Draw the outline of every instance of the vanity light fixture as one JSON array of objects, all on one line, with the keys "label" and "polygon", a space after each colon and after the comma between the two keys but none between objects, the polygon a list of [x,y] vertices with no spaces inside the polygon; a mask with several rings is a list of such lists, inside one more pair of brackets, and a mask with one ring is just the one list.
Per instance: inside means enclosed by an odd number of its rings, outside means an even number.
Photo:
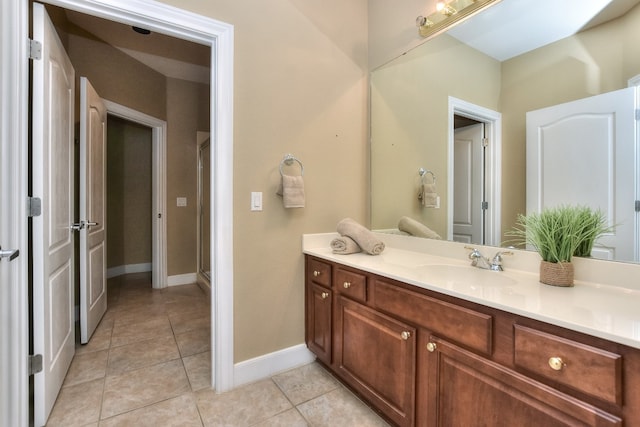
[{"label": "vanity light fixture", "polygon": [[443,1],[438,1],[436,5],[436,10],[440,13],[447,16],[450,16],[458,12],[457,11],[457,10],[449,4]]},{"label": "vanity light fixture", "polygon": [[427,16],[417,16],[416,23],[420,35],[425,38],[429,38],[446,30],[455,24],[475,14],[493,4],[500,2],[502,0],[457,0],[445,1],[441,0],[436,3],[436,11]]}]

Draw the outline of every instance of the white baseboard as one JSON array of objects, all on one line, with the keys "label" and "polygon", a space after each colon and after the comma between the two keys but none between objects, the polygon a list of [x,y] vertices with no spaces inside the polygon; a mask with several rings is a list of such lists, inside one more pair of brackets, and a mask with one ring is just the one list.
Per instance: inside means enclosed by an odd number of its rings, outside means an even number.
[{"label": "white baseboard", "polygon": [[268,378],[278,373],[283,372],[315,361],[315,355],[308,350],[305,344],[300,344],[252,359],[238,363],[234,365],[234,387],[236,387]]},{"label": "white baseboard", "polygon": [[187,273],[185,274],[173,275],[167,277],[167,286],[175,286],[189,284],[193,284],[197,283],[197,273]]},{"label": "white baseboard", "polygon": [[150,272],[152,271],[152,263],[142,263],[138,264],[134,264],[124,265],[108,268],[106,272],[107,279],[131,273]]}]

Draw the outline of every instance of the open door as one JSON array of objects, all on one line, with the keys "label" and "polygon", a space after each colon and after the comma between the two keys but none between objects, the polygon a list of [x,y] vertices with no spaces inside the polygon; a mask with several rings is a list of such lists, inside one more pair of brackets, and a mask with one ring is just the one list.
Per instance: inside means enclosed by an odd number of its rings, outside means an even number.
[{"label": "open door", "polygon": [[74,291],[74,236],[71,228],[74,212],[74,96],[75,76],[73,67],[42,4],[33,3],[33,38],[42,44],[41,59],[33,60],[32,105],[33,134],[32,165],[32,196],[41,199],[41,215],[32,218],[33,267],[33,344],[35,353],[43,355],[43,371],[34,375],[34,422],[36,426],[45,425],[75,352]]},{"label": "open door", "polygon": [[95,330],[107,308],[106,265],[106,150],[106,134],[107,112],[106,107],[86,77],[80,77],[80,190],[79,199],[81,224],[80,229],[80,325],[81,343],[86,344]]},{"label": "open door", "polygon": [[638,233],[636,229],[635,192],[636,167],[635,108],[635,88],[627,88],[534,111],[527,112],[527,213],[538,212],[545,208],[566,204],[587,206],[602,210],[610,225],[615,225],[615,231],[599,239],[592,253],[592,257],[629,261],[638,261],[634,248]]}]

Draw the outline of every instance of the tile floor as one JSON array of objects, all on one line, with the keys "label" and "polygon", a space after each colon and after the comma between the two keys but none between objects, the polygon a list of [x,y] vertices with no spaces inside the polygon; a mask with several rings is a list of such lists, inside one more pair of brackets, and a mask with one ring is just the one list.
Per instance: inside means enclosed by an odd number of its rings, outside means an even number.
[{"label": "tile floor", "polygon": [[110,279],[108,290],[108,310],[89,343],[76,349],[76,354],[46,426],[109,426],[259,426],[263,427],[290,426],[388,426],[385,422],[326,372],[320,365],[313,363],[222,394],[216,394],[210,387],[210,339],[209,304],[205,295],[197,285],[187,285],[158,290],[151,289],[149,273],[138,273]]}]

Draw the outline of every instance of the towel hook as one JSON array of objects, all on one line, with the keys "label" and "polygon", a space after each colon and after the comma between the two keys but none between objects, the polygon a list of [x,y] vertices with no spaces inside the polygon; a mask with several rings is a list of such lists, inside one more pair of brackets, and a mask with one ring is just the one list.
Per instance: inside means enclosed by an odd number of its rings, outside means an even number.
[{"label": "towel hook", "polygon": [[279,169],[281,175],[284,175],[283,169],[283,165],[287,165],[288,166],[292,165],[294,161],[298,163],[301,169],[301,176],[305,175],[304,174],[304,167],[301,161],[291,154],[286,154],[280,163]]},{"label": "towel hook", "polygon": [[436,183],[436,179],[435,175],[431,170],[425,169],[421,167],[418,172],[421,178],[421,180],[424,184],[424,180],[427,174],[430,174],[432,178],[434,184]]}]

